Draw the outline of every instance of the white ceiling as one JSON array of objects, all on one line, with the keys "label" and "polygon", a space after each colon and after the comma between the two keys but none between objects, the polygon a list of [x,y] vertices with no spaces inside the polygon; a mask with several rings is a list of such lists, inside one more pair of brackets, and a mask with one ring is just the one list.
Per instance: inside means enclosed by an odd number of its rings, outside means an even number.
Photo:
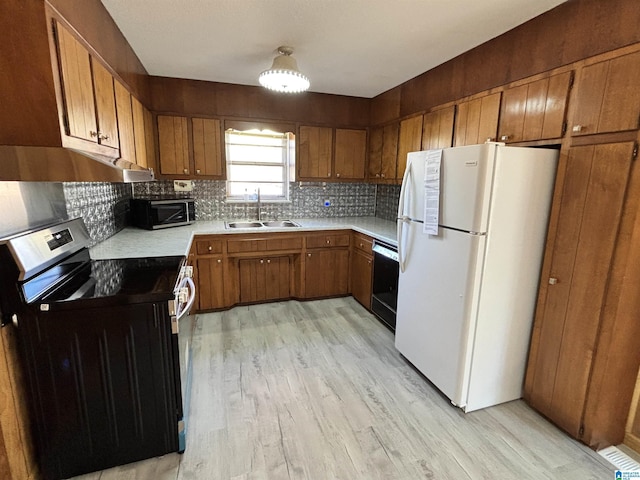
[{"label": "white ceiling", "polygon": [[250,85],[257,85],[258,74],[270,67],[279,45],[291,45],[300,70],[311,79],[310,91],[372,98],[564,2],[564,0],[101,0],[108,10],[151,75],[175,77]]}]

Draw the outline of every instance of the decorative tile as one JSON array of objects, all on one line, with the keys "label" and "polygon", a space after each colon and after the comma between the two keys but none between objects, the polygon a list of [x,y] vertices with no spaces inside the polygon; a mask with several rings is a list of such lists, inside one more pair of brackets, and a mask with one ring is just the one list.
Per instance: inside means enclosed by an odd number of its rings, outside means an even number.
[{"label": "decorative tile", "polygon": [[375,216],[386,220],[395,221],[396,218],[400,195],[400,186],[396,185],[378,185],[377,188],[375,212]]}]

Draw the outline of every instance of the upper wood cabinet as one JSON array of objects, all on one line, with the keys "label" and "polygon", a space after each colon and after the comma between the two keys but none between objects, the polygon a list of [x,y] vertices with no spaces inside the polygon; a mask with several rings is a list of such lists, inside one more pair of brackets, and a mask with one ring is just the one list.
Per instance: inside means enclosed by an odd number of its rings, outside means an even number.
[{"label": "upper wood cabinet", "polygon": [[419,115],[401,121],[398,146],[396,178],[400,180],[403,178],[406,167],[407,155],[409,152],[421,150],[423,120],[423,116]]},{"label": "upper wood cabinet", "polygon": [[510,143],[557,138],[563,137],[565,115],[569,90],[572,82],[572,72],[566,72],[526,84],[506,89],[502,94],[502,104],[499,127],[498,140],[503,142]]},{"label": "upper wood cabinet", "polygon": [[365,174],[367,143],[367,130],[353,129],[335,129],[328,127],[300,126],[298,140],[298,156],[296,160],[299,180],[321,180],[325,181],[336,180],[364,180]]},{"label": "upper wood cabinet", "polygon": [[365,176],[365,172],[367,145],[367,134],[366,130],[352,129],[335,129],[334,165],[335,177],[340,179],[351,180],[364,180]]},{"label": "upper wood cabinet", "polygon": [[[602,377],[591,375],[594,362],[609,355],[608,348],[598,348],[599,336],[602,331],[602,313],[606,304],[613,263],[633,157],[634,142],[573,147],[569,150],[566,165],[559,170],[561,191],[555,193],[557,201],[550,223],[556,226],[548,238],[534,325],[525,385],[525,398],[531,405],[573,436],[589,443],[590,439],[583,436],[590,420],[585,414],[585,405],[590,392],[599,391]],[[623,357],[616,361],[608,357],[608,368],[614,368],[616,362],[624,361]],[[611,419],[612,412],[603,412],[601,408],[598,415]],[[636,210],[631,210],[632,217],[636,215]],[[616,330],[612,325],[605,330]]]},{"label": "upper wood cabinet", "polygon": [[117,120],[120,140],[120,158],[136,164],[136,146],[135,142],[131,94],[120,82],[116,81],[115,84],[116,106],[118,116]]},{"label": "upper wood cabinet", "polygon": [[65,28],[55,21],[54,30],[57,42],[58,64],[62,95],[62,122],[64,129],[66,145],[72,148],[85,149],[115,158],[118,156],[118,133],[116,127],[116,113],[113,77],[91,57],[87,49]]},{"label": "upper wood cabinet", "polygon": [[157,115],[159,155],[159,165],[160,173],[166,175],[190,175],[189,152],[187,118],[178,116],[171,116]]},{"label": "upper wood cabinet", "polygon": [[583,135],[640,129],[640,90],[639,86],[640,70],[640,52],[636,52],[583,67],[578,75],[575,111],[571,128],[572,135]]},{"label": "upper wood cabinet", "polygon": [[221,179],[225,177],[225,167],[222,154],[222,140],[221,121],[217,119],[205,118],[192,118],[192,131],[194,162],[194,172],[197,177],[205,176],[209,178],[219,178]]},{"label": "upper wood cabinet", "polygon": [[138,99],[131,95],[132,116],[135,154],[136,162],[139,166],[146,167],[153,165],[153,162],[149,162],[149,155],[147,143],[147,127],[145,124],[146,119],[145,108]]},{"label": "upper wood cabinet", "polygon": [[421,147],[422,150],[445,148],[452,146],[454,126],[455,106],[451,106],[446,108],[441,109],[425,114],[423,120],[423,125]]},{"label": "upper wood cabinet", "polygon": [[298,156],[296,160],[298,167],[298,178],[301,180],[310,179],[314,180],[319,179],[329,179],[332,175],[332,153],[333,131],[330,127],[299,126],[298,149]]},{"label": "upper wood cabinet", "polygon": [[395,181],[397,158],[399,127],[398,122],[381,127],[372,128],[370,132],[369,141],[369,160],[368,177],[369,181],[376,183],[387,183]]},{"label": "upper wood cabinet", "polygon": [[500,110],[501,92],[479,98],[463,102],[457,105],[457,112],[455,121],[454,138],[453,146],[474,145],[496,140]]}]

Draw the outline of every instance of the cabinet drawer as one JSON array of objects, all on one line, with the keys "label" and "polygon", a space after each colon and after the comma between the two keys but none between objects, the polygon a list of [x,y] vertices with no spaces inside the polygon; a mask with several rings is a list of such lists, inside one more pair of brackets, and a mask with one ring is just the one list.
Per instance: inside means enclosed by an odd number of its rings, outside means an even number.
[{"label": "cabinet drawer", "polygon": [[349,246],[350,242],[350,234],[347,233],[343,234],[331,234],[315,235],[306,237],[306,248],[339,247]]},{"label": "cabinet drawer", "polygon": [[283,237],[267,238],[261,237],[259,238],[253,238],[231,239],[227,241],[227,249],[228,253],[259,252],[273,251],[290,250],[300,250],[302,247],[302,237]]},{"label": "cabinet drawer", "polygon": [[200,240],[196,240],[195,245],[196,253],[199,255],[214,254],[218,254],[222,253],[222,240],[218,239],[204,239]]},{"label": "cabinet drawer", "polygon": [[354,233],[353,238],[353,245],[355,249],[360,251],[368,255],[372,255],[372,248],[373,240],[371,237],[358,233]]}]

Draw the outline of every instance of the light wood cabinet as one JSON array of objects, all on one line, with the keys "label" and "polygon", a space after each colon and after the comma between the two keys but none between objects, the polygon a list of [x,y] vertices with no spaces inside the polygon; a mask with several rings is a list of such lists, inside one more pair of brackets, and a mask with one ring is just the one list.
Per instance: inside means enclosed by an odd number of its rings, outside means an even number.
[{"label": "light wood cabinet", "polygon": [[409,152],[421,150],[423,118],[423,115],[409,118],[401,121],[399,135],[397,160],[396,179],[400,180],[403,178],[406,167],[407,159],[407,155]]},{"label": "light wood cabinet", "polygon": [[152,166],[153,162],[149,163],[149,155],[147,143],[147,128],[145,124],[146,119],[145,108],[138,99],[131,95],[132,118],[133,124],[133,131],[135,155],[136,162],[139,166],[146,167]]},{"label": "light wood cabinet", "polygon": [[498,140],[503,142],[510,143],[558,138],[563,137],[565,115],[569,90],[572,82],[572,72],[566,72],[515,87],[508,88],[502,92],[502,102],[499,127]]},{"label": "light wood cabinet", "polygon": [[[154,119],[153,120],[153,115],[148,109],[143,107],[144,127],[146,157],[146,163],[147,167],[155,167],[157,162],[156,157],[156,138],[157,138]],[[139,157],[137,161],[141,161]]]},{"label": "light wood cabinet", "polygon": [[188,175],[191,173],[189,161],[189,150],[187,118],[179,116],[170,116],[158,115],[157,120],[159,155],[159,165],[160,173],[166,175]]},{"label": "light wood cabinet", "polygon": [[198,258],[196,264],[197,278],[198,306],[198,310],[202,311],[222,308],[226,306],[225,299],[224,264],[224,257],[216,256]]},{"label": "light wood cabinet", "polygon": [[192,131],[195,174],[198,177],[203,176],[222,179],[225,177],[225,167],[222,154],[222,138],[221,121],[217,119],[205,118],[192,118]]},{"label": "light wood cabinet", "polygon": [[446,108],[441,109],[425,114],[423,118],[423,125],[421,145],[422,150],[446,148],[452,146],[453,138],[455,110],[455,106],[451,106]]},{"label": "light wood cabinet", "polygon": [[251,258],[244,258],[239,260],[239,279],[240,303],[253,303],[290,298],[290,279],[291,273],[290,260],[289,256],[269,256],[271,257]]},{"label": "light wood cabinet", "polygon": [[[66,143],[71,147],[81,147],[117,158],[118,132],[116,126],[116,111],[113,78],[109,72],[91,57],[87,49],[65,28],[55,21],[54,28],[58,50],[58,67],[60,76],[62,95],[62,112],[65,134],[72,143]],[[91,144],[108,148],[93,148]],[[81,140],[74,143],[72,139]]]},{"label": "light wood cabinet", "polygon": [[583,135],[640,129],[640,90],[637,85],[640,77],[640,51],[583,67],[578,75],[575,112],[571,128],[572,136]]},{"label": "light wood cabinet", "polygon": [[349,293],[349,252],[348,248],[325,248],[307,251],[305,258],[305,298],[316,298],[340,295],[345,295]]},{"label": "light wood cabinet", "polygon": [[624,443],[637,452],[640,452],[640,371],[636,379],[636,381],[634,392],[632,399],[631,406],[625,429]]},{"label": "light wood cabinet", "polygon": [[395,180],[397,157],[399,126],[398,122],[382,127],[371,128],[369,140],[369,151],[368,180],[375,183],[388,183]]},{"label": "light wood cabinet", "polygon": [[332,154],[333,132],[332,128],[327,127],[301,126],[299,128],[297,167],[299,180],[314,180],[321,179],[326,180],[332,178]]},{"label": "light wood cabinet", "polygon": [[499,92],[494,94],[488,95],[475,99],[463,102],[457,105],[457,112],[455,121],[454,136],[454,146],[474,145],[496,140],[497,134],[500,109],[501,93]]},{"label": "light wood cabinet", "polygon": [[136,146],[134,132],[133,115],[131,97],[130,92],[119,82],[115,80],[115,85],[116,107],[118,119],[117,119],[120,143],[120,158],[128,161],[132,163],[136,163]]},{"label": "light wood cabinet", "polygon": [[525,383],[525,398],[531,405],[573,436],[589,443],[590,439],[583,437],[591,417],[585,416],[585,407],[589,395],[598,390],[598,383],[593,383],[592,370],[595,361],[607,355],[606,349],[597,348],[601,328],[602,314],[611,277],[611,269],[621,221],[634,150],[634,142],[571,147],[565,165],[559,172],[562,190],[556,193],[557,204],[551,222],[557,226],[548,240]]},{"label": "light wood cabinet", "polygon": [[366,157],[367,149],[367,134],[366,130],[349,129],[335,129],[334,168],[335,174],[335,178],[346,180],[364,180],[365,176]]},{"label": "light wood cabinet", "polygon": [[372,250],[373,242],[371,237],[358,233],[354,233],[352,237],[352,247],[350,282],[350,290],[354,298],[370,311],[371,306],[371,302],[373,275],[373,254]]}]

